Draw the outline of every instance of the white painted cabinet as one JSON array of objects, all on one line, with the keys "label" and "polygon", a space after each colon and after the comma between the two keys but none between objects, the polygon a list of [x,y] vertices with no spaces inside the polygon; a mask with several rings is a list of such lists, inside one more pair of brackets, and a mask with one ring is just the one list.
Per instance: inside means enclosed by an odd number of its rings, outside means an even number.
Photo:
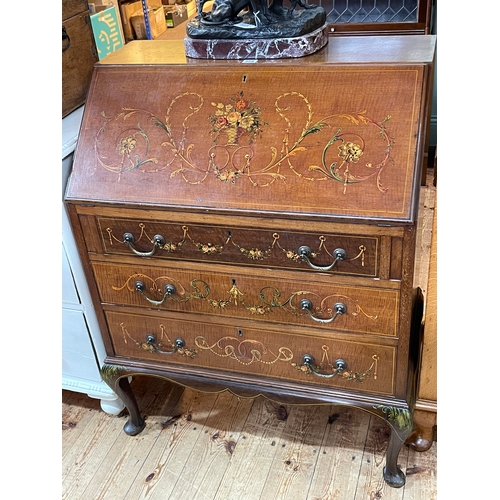
[{"label": "white painted cabinet", "polygon": [[[62,205],[62,389],[85,393],[90,397],[100,399],[101,407],[105,412],[116,415],[122,411],[124,404],[102,379],[99,370],[105,358],[105,351],[100,331],[81,263],[64,205]],[[71,171],[74,150],[76,145],[84,107],[83,106],[62,119],[62,192],[64,196],[66,183]]]}]

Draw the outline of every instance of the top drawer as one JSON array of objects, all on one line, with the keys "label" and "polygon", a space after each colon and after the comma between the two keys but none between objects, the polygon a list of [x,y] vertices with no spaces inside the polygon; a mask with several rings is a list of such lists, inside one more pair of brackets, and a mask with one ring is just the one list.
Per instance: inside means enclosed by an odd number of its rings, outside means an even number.
[{"label": "top drawer", "polygon": [[[276,230],[258,228],[246,229],[229,226],[219,226],[195,224],[170,223],[159,221],[97,217],[97,222],[100,244],[94,250],[108,254],[220,263],[229,263],[290,269],[311,270],[370,277],[378,277],[378,268],[380,241],[378,236],[332,234],[330,233],[282,231],[277,223]],[[92,234],[85,234],[89,242],[92,238]]]}]

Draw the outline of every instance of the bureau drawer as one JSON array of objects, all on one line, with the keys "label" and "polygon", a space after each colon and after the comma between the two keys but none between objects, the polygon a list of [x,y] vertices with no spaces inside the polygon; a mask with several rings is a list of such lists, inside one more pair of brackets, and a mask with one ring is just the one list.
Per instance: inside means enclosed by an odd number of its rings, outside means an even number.
[{"label": "bureau drawer", "polygon": [[[395,347],[319,338],[313,336],[282,333],[278,331],[255,328],[241,329],[221,324],[209,324],[195,321],[127,314],[107,311],[106,316],[116,356],[164,363],[252,374],[312,384],[380,394],[393,394],[396,352]],[[345,369],[337,369],[342,365],[339,361],[345,362]],[[309,355],[311,359],[305,360],[303,355]]]},{"label": "bureau drawer", "polygon": [[[173,223],[158,221],[110,218],[96,218],[104,253],[121,255],[189,260],[209,262],[243,264],[250,266],[270,266],[287,269],[298,269],[312,272],[317,269],[334,273],[372,277],[378,277],[378,267],[379,237],[370,236],[282,231],[278,225],[274,231],[256,228],[248,229],[226,226]],[[307,259],[302,258],[303,252]]]},{"label": "bureau drawer", "polygon": [[[163,310],[236,318],[243,318],[274,323],[289,324],[322,328],[322,334],[333,331],[391,336],[397,336],[399,290],[339,285],[324,277],[321,283],[279,276],[271,272],[262,273],[257,270],[249,270],[244,274],[186,269],[165,266],[161,267],[136,266],[94,262],[93,267],[101,299],[104,303],[138,306]],[[304,275],[295,273],[300,279]]]}]

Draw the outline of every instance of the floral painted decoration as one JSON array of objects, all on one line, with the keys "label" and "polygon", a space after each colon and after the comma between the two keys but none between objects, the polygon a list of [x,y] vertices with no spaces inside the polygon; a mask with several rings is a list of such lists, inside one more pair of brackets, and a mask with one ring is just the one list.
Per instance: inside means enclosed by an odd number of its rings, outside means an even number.
[{"label": "floral painted decoration", "polygon": [[255,102],[246,100],[242,91],[237,98],[230,98],[231,103],[227,104],[211,102],[216,109],[214,114],[209,117],[212,127],[212,132],[215,136],[214,142],[218,142],[222,134],[226,135],[227,144],[232,145],[237,144],[240,137],[245,134],[249,135],[248,142],[252,143],[256,136],[262,134],[262,125],[267,124],[261,120],[261,112],[260,108],[255,106]]},{"label": "floral painted decoration", "polygon": [[[246,178],[253,186],[266,187],[278,180],[286,182],[290,171],[303,181],[322,181],[333,180],[343,184],[343,195],[347,194],[348,186],[361,183],[374,178],[378,191],[385,193],[389,189],[382,183],[382,172],[395,161],[391,154],[396,141],[387,131],[388,114],[381,122],[370,118],[365,109],[354,113],[333,113],[318,119],[314,115],[313,108],[307,97],[295,91],[286,92],[275,98],[274,109],[264,108],[272,117],[278,115],[284,122],[284,130],[272,131],[270,140],[279,142],[269,146],[269,160],[253,158],[258,148],[253,144],[269,123],[263,120],[261,108],[240,91],[237,96],[210,102],[214,113],[207,116],[208,132],[213,136],[213,144],[202,158],[208,158],[208,164],[200,164],[194,152],[197,145],[188,142],[190,120],[201,111],[207,101],[197,92],[185,92],[175,97],[169,105],[164,119],[146,110],[125,107],[115,116],[108,116],[102,111],[105,121],[95,138],[95,150],[98,164],[110,171],[118,174],[118,179],[127,172],[138,169],[146,173],[158,172],[175,167],[170,173],[170,178],[180,175],[185,182],[194,185],[202,184],[211,174],[224,183],[235,184],[241,178]],[[156,143],[150,143],[148,122],[165,133],[166,137],[161,146],[169,149],[171,156],[167,158],[153,154]],[[106,141],[105,134],[114,134],[114,127],[126,126],[113,140],[119,161],[113,161],[101,148]],[[298,106],[307,108],[307,116],[303,127],[292,127],[290,109]],[[305,155],[312,147],[316,148],[322,144],[323,149],[318,162],[311,164],[308,158],[299,161],[299,157]],[[175,137],[172,116],[180,124],[177,112],[181,113],[186,112],[179,138]],[[379,148],[367,150],[365,141],[374,139],[372,127],[378,130]],[[121,123],[137,117],[137,122],[131,125]],[[311,143],[309,136],[321,134]],[[288,255],[291,260],[301,258],[296,255]],[[325,133],[331,136],[323,145]],[[305,160],[309,165],[301,165]]]}]

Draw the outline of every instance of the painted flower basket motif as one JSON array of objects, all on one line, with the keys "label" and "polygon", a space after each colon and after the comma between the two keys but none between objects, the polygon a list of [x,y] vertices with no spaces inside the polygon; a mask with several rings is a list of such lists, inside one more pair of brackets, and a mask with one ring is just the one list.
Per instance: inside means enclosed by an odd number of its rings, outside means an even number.
[{"label": "painted flower basket motif", "polygon": [[255,138],[262,133],[262,126],[266,124],[261,121],[261,112],[260,108],[255,106],[255,102],[246,100],[242,91],[237,98],[231,98],[229,104],[211,102],[212,106],[215,107],[215,113],[209,117],[212,127],[212,131],[215,143],[221,142],[225,139],[225,146],[237,145],[239,140],[243,136],[248,136],[248,143],[252,143]]}]

